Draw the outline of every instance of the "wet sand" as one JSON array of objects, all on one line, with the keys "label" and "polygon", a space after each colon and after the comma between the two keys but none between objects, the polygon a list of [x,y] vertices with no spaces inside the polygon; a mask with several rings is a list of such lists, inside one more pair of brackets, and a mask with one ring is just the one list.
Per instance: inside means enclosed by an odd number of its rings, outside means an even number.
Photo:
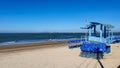
[{"label": "wet sand", "polygon": [[[0,68],[101,68],[97,60],[96,59],[88,58],[84,58],[79,56],[80,54],[80,50],[79,48],[69,49],[68,50],[68,45],[65,40],[64,42],[59,42],[55,43],[57,42],[43,43],[45,44],[41,43],[25,44],[23,45],[26,47],[22,47],[18,48],[20,47],[13,48],[12,46],[12,49],[6,49],[6,48],[2,50],[0,50]],[[109,54],[105,54],[104,59],[100,60],[105,68],[117,68],[120,64],[120,44],[114,44],[114,47],[112,44],[112,52]],[[32,45],[30,46],[27,45]]]},{"label": "wet sand", "polygon": [[21,50],[19,51],[23,50],[27,50],[31,49],[29,50],[33,49],[31,50],[35,49],[48,48],[54,47],[58,47],[62,46],[57,44],[67,44],[67,41],[49,41],[47,42],[33,43],[24,44],[20,44],[6,45],[1,45],[0,48],[0,52],[8,52],[13,51],[17,51]]}]

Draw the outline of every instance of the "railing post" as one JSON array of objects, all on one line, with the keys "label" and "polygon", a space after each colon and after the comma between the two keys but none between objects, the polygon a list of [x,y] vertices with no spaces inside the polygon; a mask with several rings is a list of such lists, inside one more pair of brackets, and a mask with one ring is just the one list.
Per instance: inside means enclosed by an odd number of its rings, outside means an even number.
[{"label": "railing post", "polygon": [[100,30],[100,42],[102,42],[102,30]]}]

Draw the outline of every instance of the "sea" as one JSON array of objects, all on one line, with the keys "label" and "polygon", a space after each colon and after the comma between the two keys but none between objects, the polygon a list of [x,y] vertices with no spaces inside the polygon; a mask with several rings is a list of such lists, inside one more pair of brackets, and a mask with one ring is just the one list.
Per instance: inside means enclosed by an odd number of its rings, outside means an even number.
[{"label": "sea", "polygon": [[[42,42],[53,41],[61,41],[71,39],[80,39],[80,38],[85,36],[85,33],[0,33],[0,46],[3,45],[18,44],[34,43]],[[120,36],[120,32],[116,32],[115,31],[114,36]]]},{"label": "sea", "polygon": [[86,35],[83,33],[0,33],[0,45],[5,45],[16,44],[20,44],[33,43],[40,42],[55,41],[60,41],[69,39],[74,38],[82,38],[80,37]]}]

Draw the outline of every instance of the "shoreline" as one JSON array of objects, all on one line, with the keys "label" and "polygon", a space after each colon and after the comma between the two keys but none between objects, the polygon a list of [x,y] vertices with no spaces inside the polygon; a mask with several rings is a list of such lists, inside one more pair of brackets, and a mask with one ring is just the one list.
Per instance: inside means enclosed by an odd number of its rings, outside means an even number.
[{"label": "shoreline", "polygon": [[48,39],[44,40],[46,39],[42,40],[16,40],[10,41],[0,42],[0,46],[15,45],[20,44],[25,44],[38,43],[48,42],[52,41],[53,42],[62,41],[75,40],[81,39],[79,38],[70,38],[68,39]]},{"label": "shoreline", "polygon": [[64,40],[66,41],[50,41],[44,42],[32,43],[18,44],[5,45],[4,47],[4,45],[2,46],[1,44],[0,48],[0,52],[4,52],[13,51],[22,50],[35,49],[39,49],[37,48],[41,49],[39,48],[44,48],[57,47],[64,46],[64,43],[66,47],[66,45],[68,40]]},{"label": "shoreline", "polygon": [[23,48],[23,50],[27,49],[25,50],[30,49],[43,48],[56,47],[64,46],[62,45],[64,44],[68,46],[68,41],[71,40],[78,40],[78,38],[72,38],[70,39],[59,40],[55,41],[56,40],[52,41],[54,40],[50,40],[43,42],[33,42],[29,43],[15,44],[1,45],[0,46],[0,52],[5,51],[11,50],[9,51],[18,50],[16,49],[22,50]]}]

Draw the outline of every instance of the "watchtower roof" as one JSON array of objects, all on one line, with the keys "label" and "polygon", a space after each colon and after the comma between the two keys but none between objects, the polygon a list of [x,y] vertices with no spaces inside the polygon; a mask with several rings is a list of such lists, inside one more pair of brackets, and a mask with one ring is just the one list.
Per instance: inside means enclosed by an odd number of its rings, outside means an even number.
[{"label": "watchtower roof", "polygon": [[107,28],[114,28],[114,26],[110,24],[104,24],[97,22],[90,22],[90,24],[85,27],[80,28],[83,29],[89,29],[95,27],[93,26],[101,25],[105,26]]}]

